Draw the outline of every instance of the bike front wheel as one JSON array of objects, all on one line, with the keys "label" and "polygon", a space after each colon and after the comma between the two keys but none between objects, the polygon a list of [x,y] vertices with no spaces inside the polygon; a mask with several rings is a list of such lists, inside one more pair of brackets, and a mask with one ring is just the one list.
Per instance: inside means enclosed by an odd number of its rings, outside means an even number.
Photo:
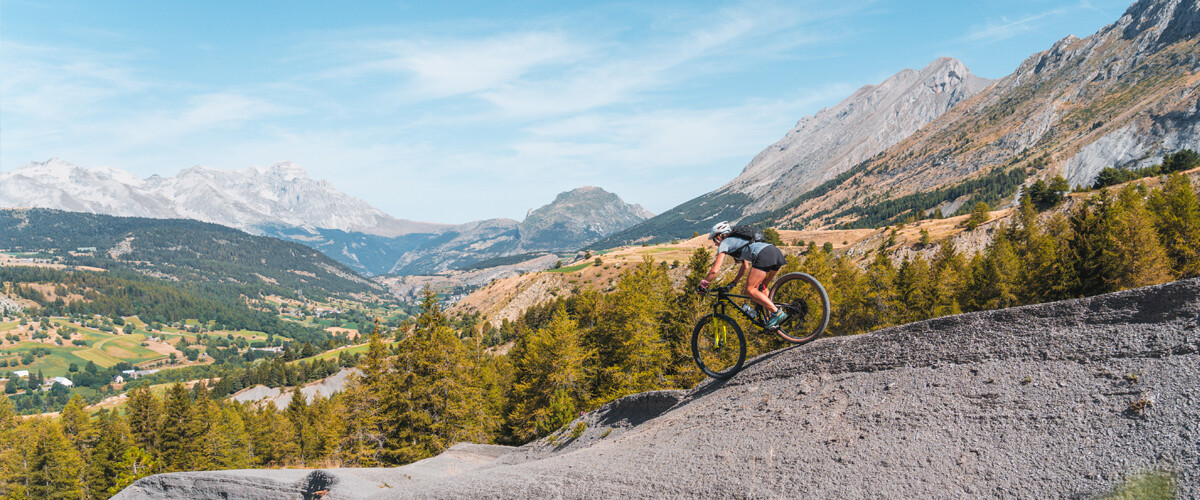
[{"label": "bike front wheel", "polygon": [[799,344],[811,341],[819,337],[828,326],[831,308],[828,296],[822,285],[813,277],[804,273],[790,273],[776,280],[771,290],[772,301],[781,309],[788,314],[788,318],[783,321],[775,331],[778,336],[791,343]]},{"label": "bike front wheel", "polygon": [[701,371],[712,378],[727,379],[739,371],[742,367],[745,360],[747,349],[746,341],[741,329],[733,319],[723,314],[710,314],[700,319],[695,326],[691,342],[691,346],[694,359]]}]

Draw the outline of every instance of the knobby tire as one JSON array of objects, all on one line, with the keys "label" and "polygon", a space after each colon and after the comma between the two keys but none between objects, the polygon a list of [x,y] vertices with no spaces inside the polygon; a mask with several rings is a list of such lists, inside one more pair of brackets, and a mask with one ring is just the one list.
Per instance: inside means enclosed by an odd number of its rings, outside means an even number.
[{"label": "knobby tire", "polygon": [[746,358],[747,344],[741,329],[733,318],[723,314],[710,314],[701,318],[695,326],[691,342],[691,346],[694,359],[701,371],[710,377],[718,379],[727,379],[740,371]]},{"label": "knobby tire", "polygon": [[829,323],[831,307],[828,296],[823,286],[813,277],[804,273],[789,273],[776,280],[771,289],[771,300],[790,316],[774,331],[778,336],[792,344],[802,344],[814,340],[824,333]]}]

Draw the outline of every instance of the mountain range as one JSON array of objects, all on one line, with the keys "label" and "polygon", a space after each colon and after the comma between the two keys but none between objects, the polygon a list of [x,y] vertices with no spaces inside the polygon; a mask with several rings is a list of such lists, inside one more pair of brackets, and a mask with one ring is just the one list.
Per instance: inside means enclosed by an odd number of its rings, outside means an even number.
[{"label": "mountain range", "polygon": [[364,201],[337,190],[328,181],[311,179],[302,167],[286,161],[269,167],[227,171],[195,166],[168,178],[156,175],[143,179],[114,167],[81,168],[56,158],[43,162],[34,162],[14,171],[0,174],[0,207],[38,207],[99,214],[170,219],[194,219],[305,244],[364,274],[430,274],[498,257],[524,253],[572,251],[653,216],[639,205],[624,203],[618,196],[595,187],[584,187],[560,194],[552,203],[530,211],[525,221],[500,218],[455,225],[420,222],[394,218]]},{"label": "mountain range", "polygon": [[596,248],[683,237],[708,229],[716,220],[737,220],[791,228],[862,228],[889,225],[906,219],[960,213],[981,200],[995,207],[1013,203],[1020,190],[1038,180],[1061,175],[1073,186],[1090,186],[1104,167],[1137,168],[1160,162],[1163,155],[1187,148],[1200,150],[1200,43],[1200,8],[1195,0],[1139,0],[1121,18],[1085,39],[1067,35],[1047,50],[1031,55],[1011,74],[993,82],[971,76],[958,60],[940,59],[919,72],[904,71],[877,86],[865,87],[835,106],[804,119],[780,141],[764,150],[732,182],[592,245]]},{"label": "mountain range", "polygon": [[904,139],[960,102],[976,94],[992,82],[971,74],[961,62],[952,58],[939,58],[918,72],[907,68],[877,85],[864,86],[836,105],[801,119],[784,137],[755,156],[737,177],[721,187],[669,210],[644,223],[613,235],[592,245],[597,248],[691,236],[693,231],[706,232],[716,221],[737,219],[778,209],[807,192]]}]

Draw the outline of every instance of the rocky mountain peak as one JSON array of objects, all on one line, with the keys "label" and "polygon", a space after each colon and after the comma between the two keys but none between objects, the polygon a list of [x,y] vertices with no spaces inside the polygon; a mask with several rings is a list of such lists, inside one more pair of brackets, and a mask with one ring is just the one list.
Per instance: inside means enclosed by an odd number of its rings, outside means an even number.
[{"label": "rocky mountain peak", "polygon": [[900,141],[959,102],[972,96],[991,84],[989,80],[973,75],[963,63],[953,58],[945,57],[934,60],[919,71],[906,69],[876,85],[864,86],[842,102],[801,119],[785,137],[756,156],[734,180],[717,190],[716,194],[743,193],[751,199],[744,213],[748,214],[774,210],[803,193]]},{"label": "rocky mountain peak", "polygon": [[639,223],[654,215],[639,205],[626,203],[617,195],[593,186],[585,186],[558,194],[553,202],[531,211],[518,227],[522,249],[529,251],[553,251],[578,249],[611,234]]},{"label": "rocky mountain peak", "polygon": [[269,177],[275,177],[285,181],[304,180],[310,180],[309,176],[306,170],[301,166],[291,162],[281,162],[268,167],[253,167],[256,174]]},{"label": "rocky mountain peak", "polygon": [[1193,37],[1200,31],[1200,6],[1196,0],[1139,0],[1132,5],[1116,24],[1123,27],[1123,38],[1132,39],[1148,36],[1154,38],[1158,46],[1166,46],[1182,39]]},{"label": "rocky mountain peak", "polygon": [[12,172],[11,174],[44,181],[59,182],[68,181],[72,175],[77,175],[86,171],[76,166],[66,162],[58,158],[52,158],[44,162],[32,162]]}]

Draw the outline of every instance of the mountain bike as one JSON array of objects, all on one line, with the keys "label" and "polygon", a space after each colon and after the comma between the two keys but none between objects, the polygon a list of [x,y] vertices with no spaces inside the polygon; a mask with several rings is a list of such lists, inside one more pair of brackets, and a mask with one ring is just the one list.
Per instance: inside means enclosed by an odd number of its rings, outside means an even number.
[{"label": "mountain bike", "polygon": [[802,344],[816,339],[826,330],[830,316],[830,303],[824,287],[813,277],[804,273],[789,273],[776,280],[768,295],[777,307],[787,313],[788,317],[775,328],[769,330],[765,326],[768,314],[765,308],[753,302],[749,296],[729,293],[733,284],[713,289],[716,294],[712,304],[712,313],[697,320],[691,342],[693,358],[703,373],[717,379],[726,379],[737,373],[743,366],[747,350],[747,343],[741,328],[733,317],[725,313],[728,305],[764,332],[770,331],[789,343]]}]

